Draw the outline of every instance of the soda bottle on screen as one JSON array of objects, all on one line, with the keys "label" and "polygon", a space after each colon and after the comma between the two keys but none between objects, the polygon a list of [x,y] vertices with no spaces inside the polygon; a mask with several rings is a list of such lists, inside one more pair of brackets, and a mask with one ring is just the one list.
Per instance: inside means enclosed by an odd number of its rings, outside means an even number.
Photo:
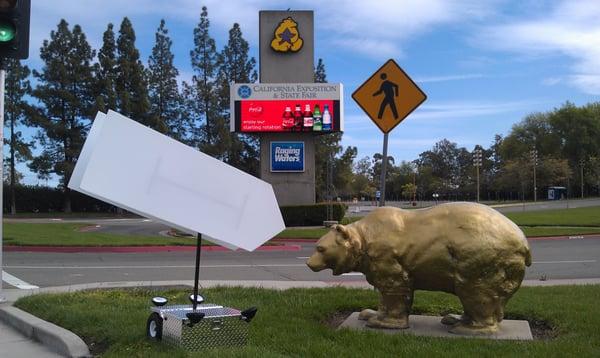
[{"label": "soda bottle on screen", "polygon": [[322,115],[320,111],[320,107],[317,103],[314,108],[313,117],[313,131],[322,131]]},{"label": "soda bottle on screen", "polygon": [[294,114],[294,126],[292,131],[302,131],[303,125],[304,120],[302,111],[301,110],[301,106],[300,104],[296,104]]},{"label": "soda bottle on screen", "polygon": [[303,115],[303,130],[307,132],[309,132],[313,130],[313,124],[314,122],[313,117],[313,113],[312,113],[310,108],[310,104],[305,104],[305,109]]},{"label": "soda bottle on screen", "polygon": [[330,131],[332,130],[332,126],[331,115],[329,111],[329,107],[326,103],[324,106],[322,125],[322,130],[325,131]]},{"label": "soda bottle on screen", "polygon": [[294,117],[291,111],[291,107],[287,106],[285,109],[283,116],[282,122],[282,126],[283,130],[288,131],[292,130],[292,129],[294,125]]}]

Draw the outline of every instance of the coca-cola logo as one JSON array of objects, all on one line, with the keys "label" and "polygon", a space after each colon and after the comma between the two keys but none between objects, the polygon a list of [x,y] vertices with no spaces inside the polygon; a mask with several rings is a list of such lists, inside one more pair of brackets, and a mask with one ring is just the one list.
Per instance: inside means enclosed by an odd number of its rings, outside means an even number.
[{"label": "coca-cola logo", "polygon": [[250,115],[254,117],[258,117],[262,115],[263,111],[263,107],[261,105],[251,104],[250,104],[248,108],[248,111]]}]

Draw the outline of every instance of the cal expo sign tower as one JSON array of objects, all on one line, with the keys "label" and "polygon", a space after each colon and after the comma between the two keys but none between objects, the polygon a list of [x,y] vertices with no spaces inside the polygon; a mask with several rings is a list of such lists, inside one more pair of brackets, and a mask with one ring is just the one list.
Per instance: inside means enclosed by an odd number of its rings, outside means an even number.
[{"label": "cal expo sign tower", "polygon": [[341,84],[321,83],[314,83],[314,17],[312,11],[259,11],[259,53],[260,83],[231,84],[231,132],[259,134],[260,140],[260,177],[273,186],[279,205],[295,205],[315,203],[315,136],[336,132],[343,131],[343,88]]}]

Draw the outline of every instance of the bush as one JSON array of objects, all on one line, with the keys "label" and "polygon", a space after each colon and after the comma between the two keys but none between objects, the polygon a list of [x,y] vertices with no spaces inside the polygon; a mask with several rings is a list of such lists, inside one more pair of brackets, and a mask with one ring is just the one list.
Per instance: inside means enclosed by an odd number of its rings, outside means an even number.
[{"label": "bush", "polygon": [[[58,212],[63,211],[64,203],[64,192],[59,188],[54,188],[42,186],[16,185],[15,190],[17,212],[39,213]],[[117,209],[112,205],[93,198],[75,191],[71,191],[71,206],[73,212],[113,212]],[[8,185],[4,185],[3,206],[4,212],[10,212],[10,191]]]},{"label": "bush", "polygon": [[[330,204],[324,203],[318,203],[320,204],[291,206],[284,206],[280,207],[281,212],[286,226],[313,226],[322,225],[325,220],[327,220],[327,206]],[[344,218],[347,207],[345,204],[337,203],[331,203],[333,211],[333,220],[340,221]]]}]

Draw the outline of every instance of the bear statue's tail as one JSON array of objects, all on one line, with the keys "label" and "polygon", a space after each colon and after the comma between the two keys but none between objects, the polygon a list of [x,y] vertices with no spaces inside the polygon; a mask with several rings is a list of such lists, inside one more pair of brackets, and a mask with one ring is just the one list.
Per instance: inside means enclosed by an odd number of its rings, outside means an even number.
[{"label": "bear statue's tail", "polygon": [[525,263],[527,267],[531,266],[532,262],[532,258],[530,249],[527,246],[525,254]]}]

